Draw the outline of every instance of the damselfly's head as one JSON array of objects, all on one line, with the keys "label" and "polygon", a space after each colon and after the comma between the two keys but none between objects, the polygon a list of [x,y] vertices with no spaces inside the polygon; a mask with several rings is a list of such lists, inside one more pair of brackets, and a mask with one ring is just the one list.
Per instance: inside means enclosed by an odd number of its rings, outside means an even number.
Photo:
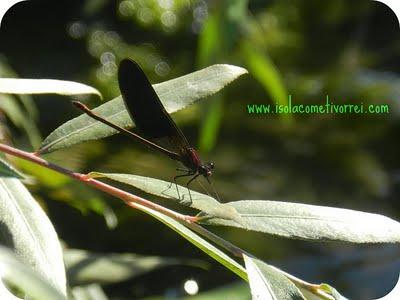
[{"label": "damselfly's head", "polygon": [[203,175],[205,178],[209,177],[213,174],[214,164],[213,162],[209,162],[207,163],[202,165],[199,169],[199,173]]}]

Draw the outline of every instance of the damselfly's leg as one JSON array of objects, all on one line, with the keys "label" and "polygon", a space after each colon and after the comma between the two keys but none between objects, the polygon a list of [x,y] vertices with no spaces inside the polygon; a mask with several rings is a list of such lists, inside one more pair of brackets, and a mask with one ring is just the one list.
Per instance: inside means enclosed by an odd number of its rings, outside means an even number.
[{"label": "damselfly's leg", "polygon": [[[187,176],[185,175],[190,176],[188,175],[187,174],[189,174],[191,171],[190,170],[182,168],[176,168],[176,171],[180,172],[184,172],[187,173],[183,175],[183,176]],[[175,177],[174,176],[174,181],[176,185],[176,178],[180,177],[178,176],[182,176],[182,175],[180,175]],[[172,182],[171,182],[168,188],[169,190],[172,186]],[[179,195],[179,192],[178,193]]]},{"label": "damselfly's leg", "polygon": [[[184,170],[188,173],[184,174],[178,175],[174,177],[174,180],[178,196],[178,199],[180,199],[180,195],[177,183],[177,179],[179,178],[191,176],[195,174],[196,173],[191,170]],[[190,197],[190,193],[189,191],[189,195]]]},{"label": "damselfly's leg", "polygon": [[189,187],[190,183],[197,178],[200,174],[201,173],[195,173],[190,175],[194,175],[187,183],[186,185],[189,195],[191,203],[192,203],[192,199],[191,194]]}]

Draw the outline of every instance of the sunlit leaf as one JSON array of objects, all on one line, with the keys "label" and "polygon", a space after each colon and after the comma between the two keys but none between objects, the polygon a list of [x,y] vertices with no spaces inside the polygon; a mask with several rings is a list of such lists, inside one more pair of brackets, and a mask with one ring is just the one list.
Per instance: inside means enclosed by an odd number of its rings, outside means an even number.
[{"label": "sunlit leaf", "polygon": [[247,280],[245,269],[238,263],[223,252],[214,246],[194,232],[182,224],[175,220],[163,214],[141,205],[135,203],[135,207],[144,212],[152,216],[171,228],[194,245],[211,257],[223,265],[237,275],[245,280]]},{"label": "sunlit leaf", "polygon": [[1,243],[13,249],[24,263],[33,267],[35,271],[39,273],[44,277],[62,294],[66,295],[66,280],[61,248],[57,235],[50,221],[46,215],[24,186],[17,179],[11,178],[0,178],[0,207]]},{"label": "sunlit leaf", "polygon": [[[43,279],[43,273],[38,270],[34,271],[30,265],[28,265],[15,255],[8,249],[4,247],[0,247],[0,262],[1,278],[6,280],[34,299],[49,300],[66,300],[65,291],[62,292],[54,287],[53,283],[50,282],[51,278]],[[1,299],[21,299],[16,297],[11,296],[2,283],[1,284],[0,293]],[[31,299],[30,297],[25,299]]]},{"label": "sunlit leaf", "polygon": [[305,300],[305,298],[294,284],[280,272],[261,261],[255,258],[250,257],[244,254],[243,256],[245,263],[252,295],[252,299],[277,300]]},{"label": "sunlit leaf", "polygon": [[400,223],[387,217],[381,215],[345,209],[310,205],[295,203],[255,200],[245,200],[241,201],[225,203],[235,208],[241,217],[241,223],[215,218],[207,219],[203,221],[206,224],[231,226],[292,238],[327,241],[331,240],[352,242],[357,243],[369,243],[400,242]]},{"label": "sunlit leaf", "polygon": [[[168,81],[153,86],[169,114],[182,109],[200,99],[217,92],[232,81],[247,72],[245,69],[236,66],[226,65],[214,65],[193,73]],[[63,124],[50,134],[43,142],[40,149],[40,153],[47,153],[79,143],[112,135],[118,132],[114,129],[101,123],[84,114]],[[134,126],[133,122],[125,108],[122,97],[118,97],[92,110],[110,121],[124,128],[130,128]]]},{"label": "sunlit leaf", "polygon": [[0,78],[0,93],[7,94],[49,94],[72,95],[84,95],[91,94],[98,95],[100,98],[101,96],[100,92],[94,88],[87,85],[75,82],[69,81],[49,79],[30,79],[8,78]]},{"label": "sunlit leaf", "polygon": [[[228,206],[220,203],[215,199],[209,196],[191,190],[190,194],[192,199],[190,199],[187,188],[173,183],[157,179],[146,177],[130,174],[125,174],[105,173],[93,172],[88,175],[95,177],[105,177],[120,182],[133,186],[145,192],[161,197],[177,201],[183,205],[189,206],[202,211],[210,215],[225,219],[234,220],[240,223],[240,217],[236,210],[232,206]],[[180,191],[178,196],[177,188]]]}]

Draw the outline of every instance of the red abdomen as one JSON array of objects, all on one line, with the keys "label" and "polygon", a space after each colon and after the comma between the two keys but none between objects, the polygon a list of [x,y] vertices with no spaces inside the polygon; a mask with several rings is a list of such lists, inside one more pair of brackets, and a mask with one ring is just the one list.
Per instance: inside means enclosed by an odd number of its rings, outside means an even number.
[{"label": "red abdomen", "polygon": [[185,152],[186,152],[184,156],[185,156],[185,160],[183,161],[182,161],[185,166],[194,171],[196,171],[202,164],[201,160],[197,152],[194,148],[187,148]]}]

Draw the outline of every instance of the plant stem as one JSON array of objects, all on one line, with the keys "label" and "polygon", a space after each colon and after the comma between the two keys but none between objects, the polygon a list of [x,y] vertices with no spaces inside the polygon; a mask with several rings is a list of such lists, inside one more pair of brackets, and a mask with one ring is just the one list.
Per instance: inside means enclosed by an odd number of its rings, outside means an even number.
[{"label": "plant stem", "polygon": [[52,163],[45,160],[36,154],[23,151],[4,144],[0,144],[0,151],[7,153],[7,154],[21,158],[55,171],[92,186],[97,189],[123,200],[126,204],[132,206],[131,203],[138,203],[144,206],[164,214],[180,221],[190,222],[191,223],[196,221],[197,217],[193,216],[183,215],[150,201],[124,191],[102,182],[92,178],[85,174],[74,172]]},{"label": "plant stem", "polygon": [[[178,221],[183,223],[189,228],[206,238],[217,244],[231,253],[235,256],[242,258],[242,254],[253,256],[242,249],[223,239],[196,223],[199,218],[195,216],[183,215],[155,203],[124,191],[102,182],[92,178],[86,174],[75,172],[62,167],[47,161],[39,156],[35,153],[26,152],[12,147],[5,144],[0,143],[0,151],[19,158],[30,161],[44,167],[55,171],[92,186],[97,189],[123,200],[126,204],[134,208],[138,209],[138,204],[162,213]],[[313,294],[317,295],[323,299],[331,300],[333,298],[321,290],[319,285],[311,284],[304,281],[276,268],[298,286],[307,290]]]}]

